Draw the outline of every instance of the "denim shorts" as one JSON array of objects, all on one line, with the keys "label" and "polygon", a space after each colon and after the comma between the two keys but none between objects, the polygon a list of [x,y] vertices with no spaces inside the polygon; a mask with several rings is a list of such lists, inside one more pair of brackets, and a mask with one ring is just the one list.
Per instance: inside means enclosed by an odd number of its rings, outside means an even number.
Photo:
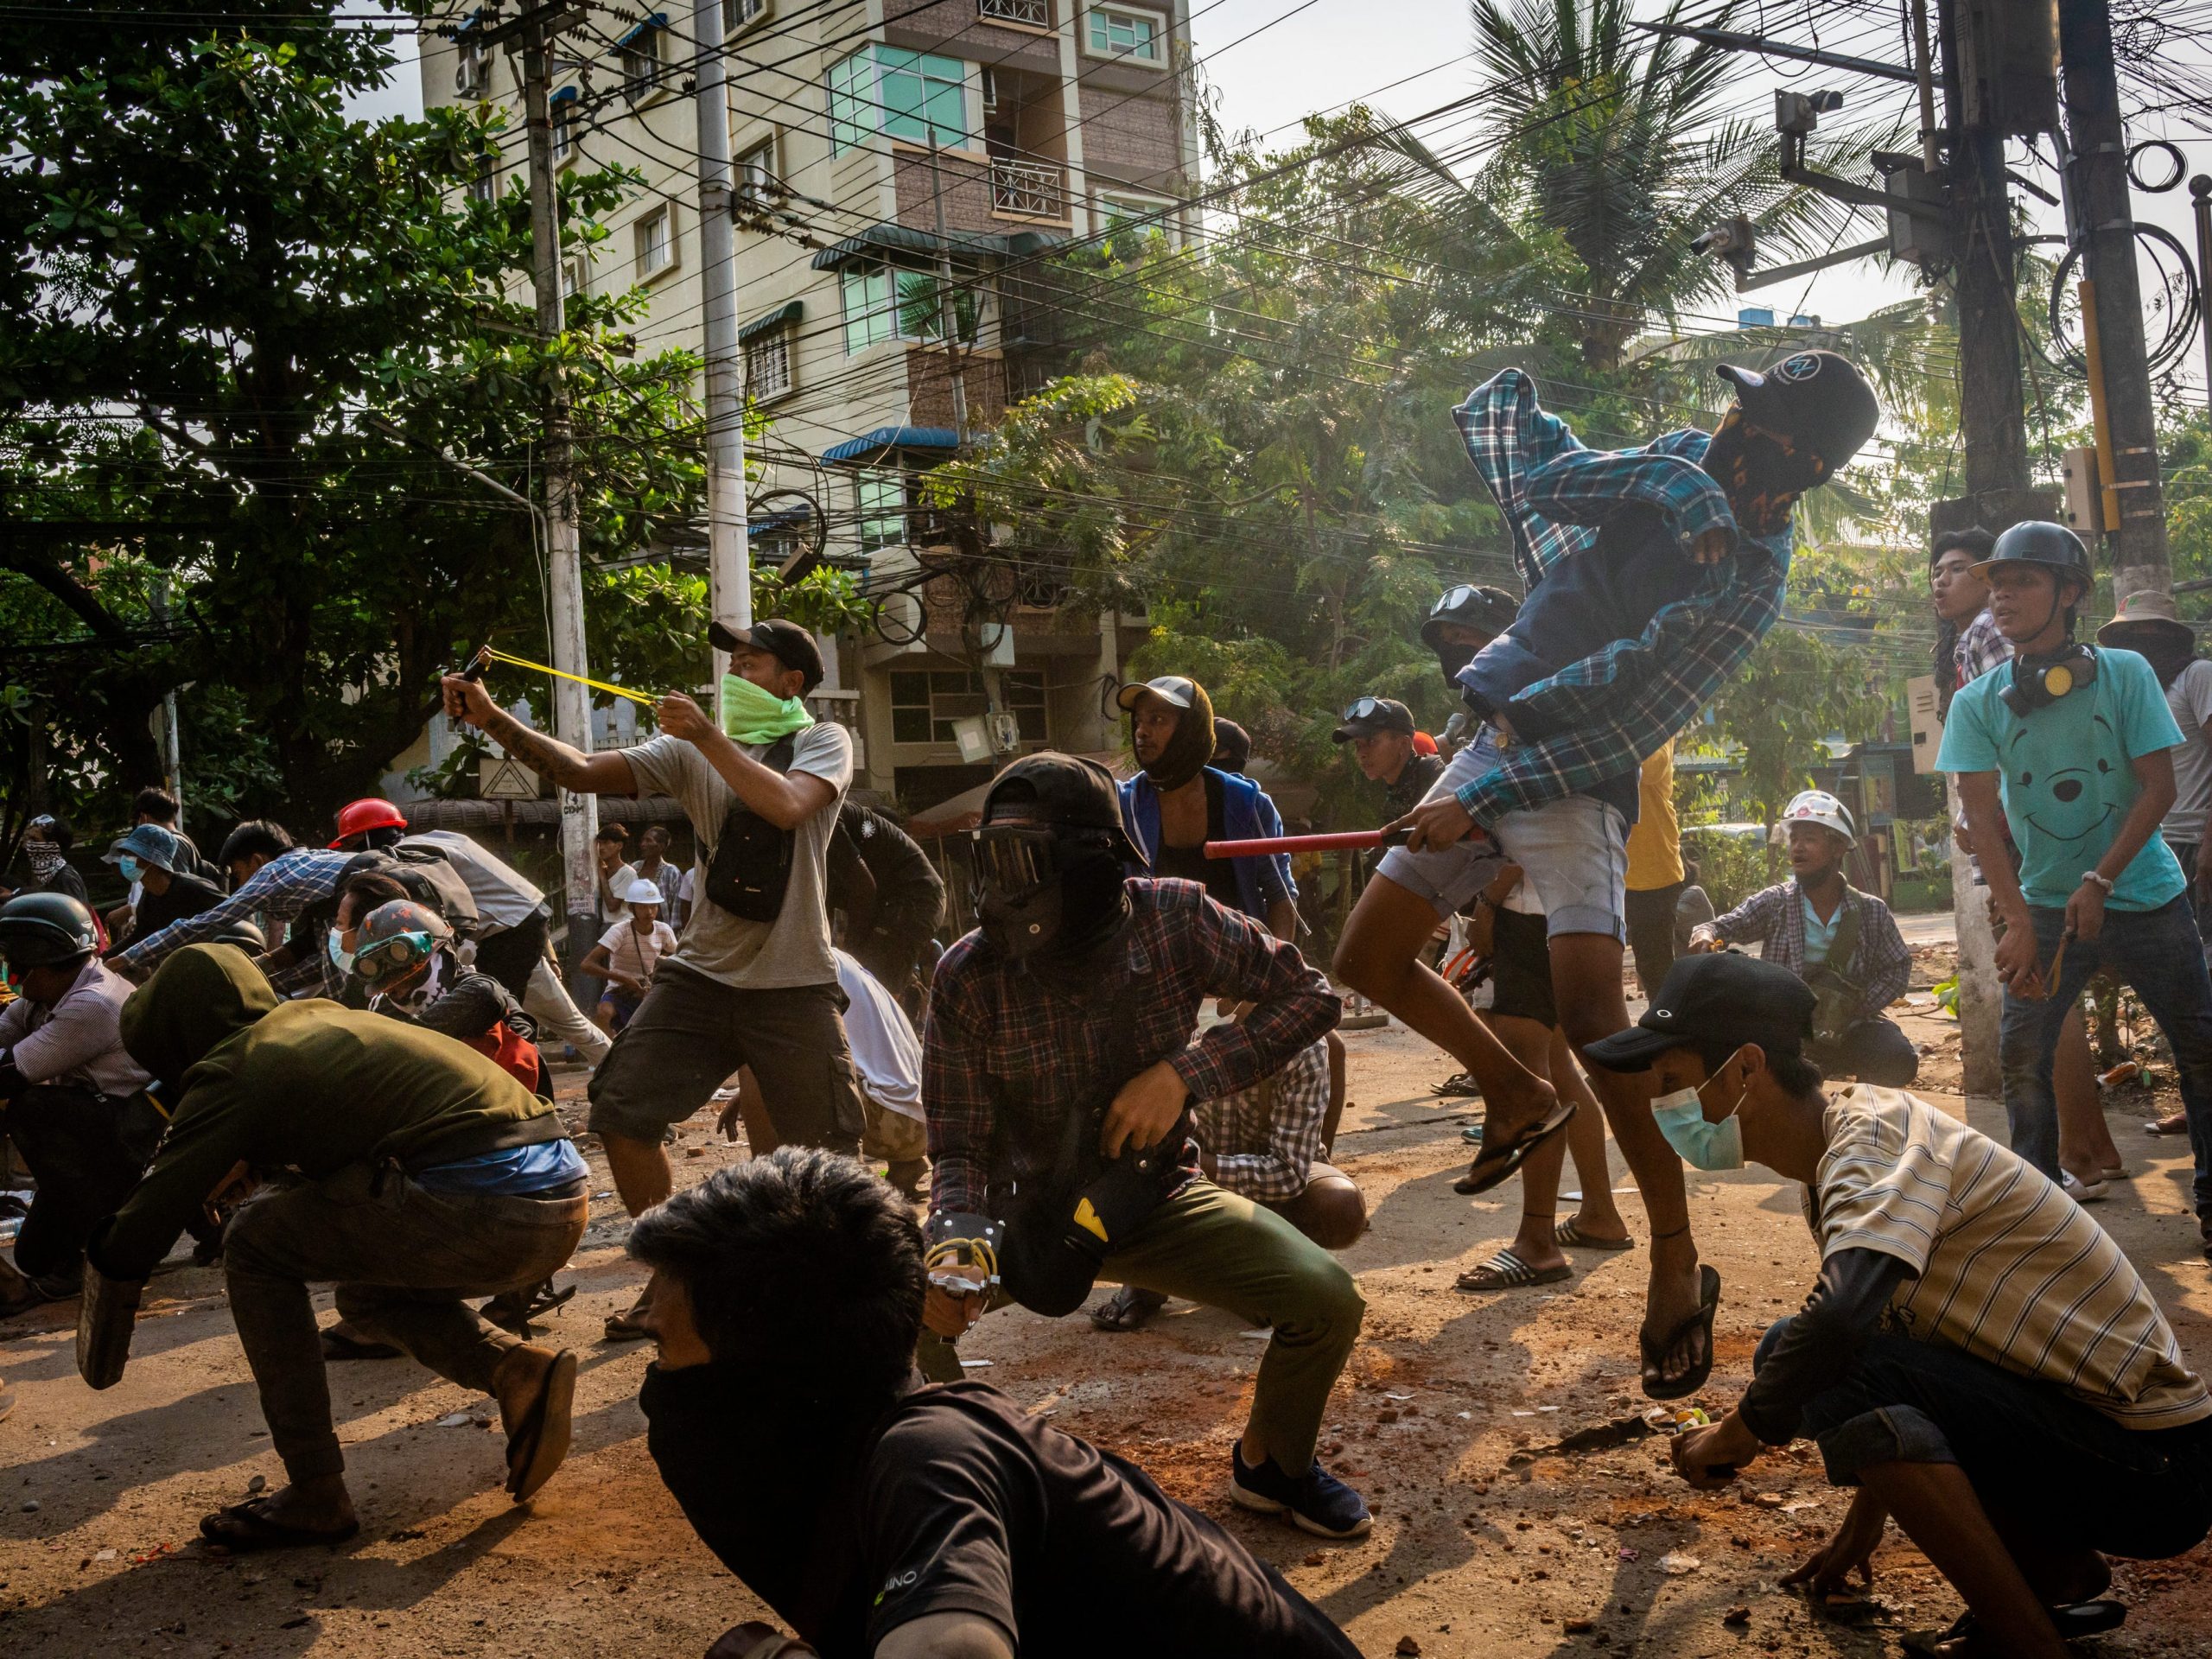
[{"label": "denim shorts", "polygon": [[[1533,809],[1507,813],[1491,827],[1493,840],[1477,832],[1452,847],[1415,853],[1399,847],[1388,849],[1375,872],[1427,900],[1441,919],[1460,912],[1494,878],[1505,861],[1517,864],[1548,916],[1548,937],[1594,932],[1625,941],[1626,822],[1618,810],[1590,796],[1571,795]],[[1459,751],[1424,799],[1455,793],[1492,764],[1491,757],[1471,746]]]}]

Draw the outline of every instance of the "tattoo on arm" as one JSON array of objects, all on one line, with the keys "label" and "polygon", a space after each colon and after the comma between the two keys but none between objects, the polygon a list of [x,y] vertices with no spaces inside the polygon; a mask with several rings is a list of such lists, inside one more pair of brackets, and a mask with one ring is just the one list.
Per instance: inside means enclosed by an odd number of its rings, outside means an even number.
[{"label": "tattoo on arm", "polygon": [[575,788],[588,758],[569,747],[529,728],[503,710],[486,724],[485,730],[512,754],[527,762],[564,787]]}]

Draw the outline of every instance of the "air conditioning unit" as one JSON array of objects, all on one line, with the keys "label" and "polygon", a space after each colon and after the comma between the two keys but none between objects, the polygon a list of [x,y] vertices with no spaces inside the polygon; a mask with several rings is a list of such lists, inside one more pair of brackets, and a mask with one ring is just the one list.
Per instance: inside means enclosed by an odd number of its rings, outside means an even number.
[{"label": "air conditioning unit", "polygon": [[988,716],[989,735],[993,752],[1001,755],[1014,754],[1020,746],[1020,736],[1017,717],[1011,712],[996,712]]},{"label": "air conditioning unit", "polygon": [[454,92],[457,99],[480,99],[486,95],[488,84],[488,60],[483,47],[474,44],[463,44],[460,49],[454,78]]}]

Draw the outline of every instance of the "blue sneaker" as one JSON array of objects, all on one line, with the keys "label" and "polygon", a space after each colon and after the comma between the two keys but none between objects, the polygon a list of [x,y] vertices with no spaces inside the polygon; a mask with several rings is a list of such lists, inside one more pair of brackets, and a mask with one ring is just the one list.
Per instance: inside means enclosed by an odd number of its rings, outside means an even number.
[{"label": "blue sneaker", "polygon": [[1371,1528],[1371,1516],[1359,1493],[1326,1472],[1316,1460],[1301,1478],[1289,1477],[1271,1457],[1256,1467],[1245,1464],[1240,1445],[1232,1448],[1231,1498],[1239,1507],[1262,1513],[1287,1514],[1294,1524],[1305,1531],[1330,1539],[1349,1539],[1365,1535]]}]

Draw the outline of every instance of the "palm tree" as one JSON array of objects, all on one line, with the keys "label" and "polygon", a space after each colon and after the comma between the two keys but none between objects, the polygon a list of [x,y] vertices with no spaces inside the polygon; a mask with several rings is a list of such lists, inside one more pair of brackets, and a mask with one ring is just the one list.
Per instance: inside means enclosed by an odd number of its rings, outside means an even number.
[{"label": "palm tree", "polygon": [[[1584,292],[1566,297],[1586,365],[1609,371],[1655,316],[1671,323],[1681,308],[1726,301],[1732,289],[1730,267],[1690,247],[1698,234],[1738,215],[1751,221],[1762,247],[1802,257],[1838,245],[1853,210],[1777,177],[1774,135],[1767,124],[1726,113],[1722,92],[1732,54],[1718,48],[1631,29],[1632,0],[1472,0],[1477,56],[1484,69],[1486,221],[1497,207],[1556,235],[1580,264]],[[1849,166],[1871,140],[1825,151],[1824,164]],[[1662,22],[1677,23],[1685,0],[1671,0]],[[1728,11],[1707,21],[1725,26]]]}]

